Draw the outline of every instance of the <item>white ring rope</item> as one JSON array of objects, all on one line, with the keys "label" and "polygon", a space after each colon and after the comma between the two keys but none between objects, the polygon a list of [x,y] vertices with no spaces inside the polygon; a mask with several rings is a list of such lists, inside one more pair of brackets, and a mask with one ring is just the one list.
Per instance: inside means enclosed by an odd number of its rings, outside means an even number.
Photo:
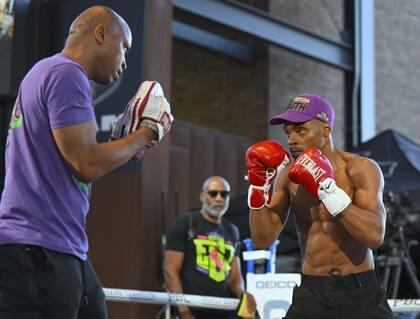
[{"label": "white ring rope", "polygon": [[[110,301],[134,303],[159,304],[182,305],[193,307],[207,308],[227,310],[236,310],[240,299],[215,297],[209,296],[204,296],[184,294],[178,294],[166,292],[159,292],[109,288],[103,288],[107,300]],[[393,312],[420,312],[420,299],[388,299],[388,302]]]},{"label": "white ring rope", "polygon": [[204,296],[184,294],[178,294],[166,292],[158,292],[109,288],[103,288],[107,300],[112,301],[137,303],[158,304],[183,305],[194,307],[208,308],[228,310],[235,310],[239,302],[239,299],[229,298],[224,298],[209,296]]}]

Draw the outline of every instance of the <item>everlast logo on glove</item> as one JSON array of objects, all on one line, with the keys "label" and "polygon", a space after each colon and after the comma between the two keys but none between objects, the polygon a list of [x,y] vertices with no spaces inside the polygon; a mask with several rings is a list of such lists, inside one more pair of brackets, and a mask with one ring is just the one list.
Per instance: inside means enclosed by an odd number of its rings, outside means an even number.
[{"label": "everlast logo on glove", "polygon": [[326,180],[332,180],[334,177],[334,170],[328,159],[322,153],[319,149],[315,148],[308,149],[297,158],[295,162],[291,167],[288,175],[291,181],[305,187],[314,197],[318,198],[319,185]]},{"label": "everlast logo on glove", "polygon": [[311,174],[315,181],[316,181],[324,175],[326,174],[326,171],[320,167],[306,154],[301,154],[303,155],[299,157],[296,162],[297,165],[301,165]]}]

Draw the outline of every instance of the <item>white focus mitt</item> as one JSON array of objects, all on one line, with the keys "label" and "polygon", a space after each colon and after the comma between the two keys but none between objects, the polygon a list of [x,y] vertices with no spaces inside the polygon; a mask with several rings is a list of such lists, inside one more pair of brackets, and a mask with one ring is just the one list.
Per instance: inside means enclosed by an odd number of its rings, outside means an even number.
[{"label": "white focus mitt", "polygon": [[[171,113],[171,108],[164,95],[161,85],[156,81],[144,81],[141,84],[135,96],[128,103],[123,113],[118,116],[113,125],[111,136],[111,140],[119,139],[133,133],[141,127],[148,127],[155,131],[156,135],[156,139],[147,145],[146,149],[150,148],[158,142],[169,132],[174,118]],[[131,158],[134,160],[139,160],[144,152],[140,151]]]}]

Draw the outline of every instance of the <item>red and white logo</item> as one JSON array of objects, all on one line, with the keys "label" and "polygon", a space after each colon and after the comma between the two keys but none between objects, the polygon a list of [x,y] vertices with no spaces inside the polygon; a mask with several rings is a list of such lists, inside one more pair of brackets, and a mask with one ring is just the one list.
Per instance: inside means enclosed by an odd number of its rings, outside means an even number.
[{"label": "red and white logo", "polygon": [[159,121],[161,124],[165,133],[167,133],[170,129],[172,122],[171,116],[166,112],[163,112],[163,113],[160,118]]}]

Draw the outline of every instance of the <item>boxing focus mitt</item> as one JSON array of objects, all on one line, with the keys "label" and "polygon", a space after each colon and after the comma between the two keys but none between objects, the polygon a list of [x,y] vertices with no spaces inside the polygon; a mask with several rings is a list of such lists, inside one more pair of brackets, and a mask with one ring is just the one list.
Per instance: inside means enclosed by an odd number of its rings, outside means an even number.
[{"label": "boxing focus mitt", "polygon": [[[148,127],[155,131],[156,135],[156,139],[147,145],[145,149],[147,149],[159,142],[169,132],[174,118],[171,113],[171,108],[164,95],[161,85],[156,81],[144,81],[141,84],[135,96],[128,103],[123,113],[118,116],[113,125],[111,136],[111,140],[119,139],[133,133],[141,127]],[[131,160],[139,160],[141,157],[144,149],[133,156]]]}]

